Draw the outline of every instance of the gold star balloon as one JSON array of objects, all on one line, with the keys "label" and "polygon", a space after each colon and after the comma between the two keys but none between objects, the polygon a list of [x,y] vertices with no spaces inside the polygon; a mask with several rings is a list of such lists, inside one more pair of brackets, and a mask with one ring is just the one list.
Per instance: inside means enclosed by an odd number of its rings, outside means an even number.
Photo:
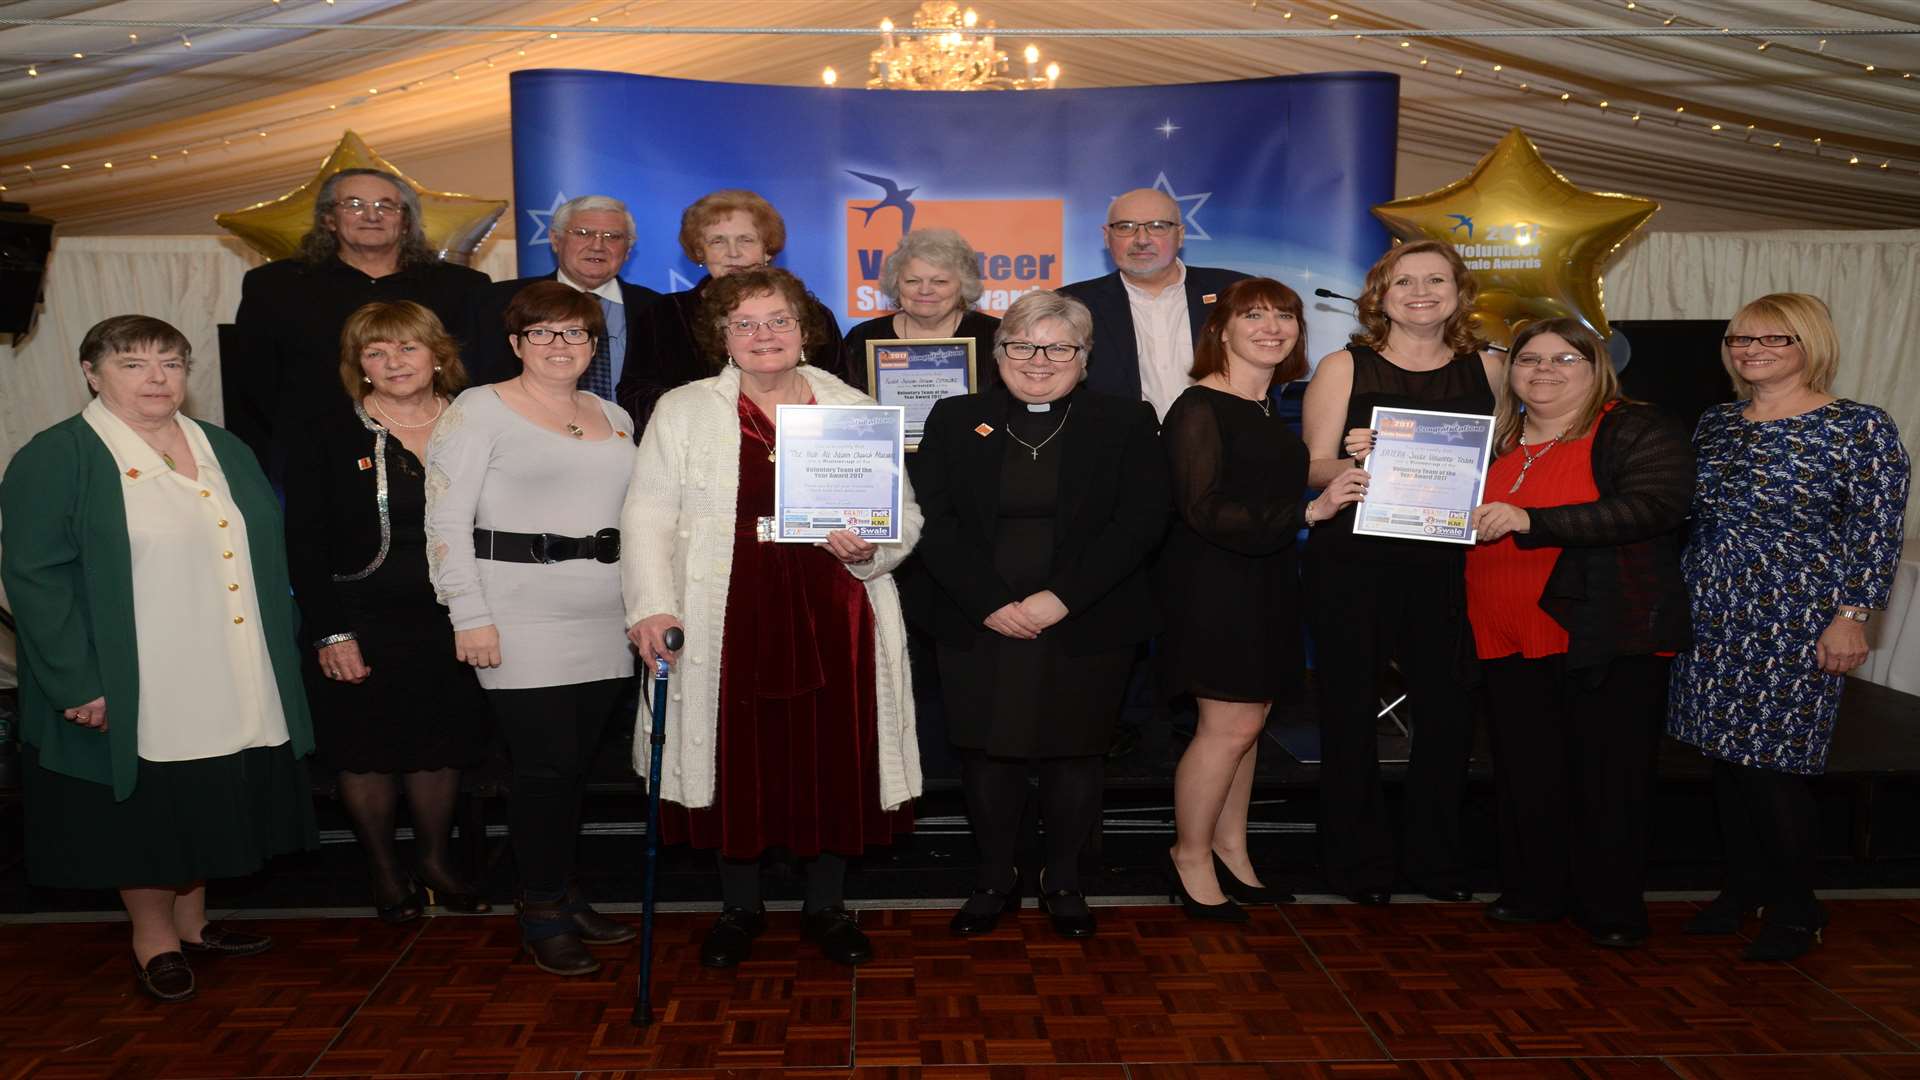
[{"label": "gold star balloon", "polygon": [[315,203],[322,185],[331,175],[349,168],[374,168],[396,175],[416,193],[421,206],[423,228],[430,246],[443,258],[465,263],[490,232],[509,205],[508,201],[488,199],[456,193],[431,191],[405,175],[399,168],[373,151],[356,132],[347,131],[312,179],[284,196],[243,209],[215,215],[215,221],[271,260],[294,255],[303,236],[313,227]]},{"label": "gold star balloon", "polygon": [[1478,332],[1494,344],[1505,345],[1522,325],[1539,319],[1572,315],[1606,338],[1610,333],[1604,309],[1601,268],[1622,243],[1660,208],[1657,202],[1629,195],[1584,191],[1543,161],[1531,139],[1515,127],[1480,161],[1469,176],[1436,191],[1375,206],[1372,212],[1402,241],[1433,239],[1453,243],[1474,273],[1480,289],[1475,309]]}]

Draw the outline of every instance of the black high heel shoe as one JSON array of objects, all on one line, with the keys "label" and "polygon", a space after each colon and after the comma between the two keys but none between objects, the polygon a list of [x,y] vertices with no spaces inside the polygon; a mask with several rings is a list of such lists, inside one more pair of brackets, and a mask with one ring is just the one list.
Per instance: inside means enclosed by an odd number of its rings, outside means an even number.
[{"label": "black high heel shoe", "polygon": [[1169,886],[1169,900],[1179,902],[1186,917],[1200,920],[1239,924],[1250,922],[1250,916],[1230,898],[1218,904],[1204,904],[1194,900],[1187,890],[1170,852],[1165,853],[1162,869]]},{"label": "black high heel shoe", "polygon": [[1296,899],[1293,894],[1260,886],[1250,885],[1239,880],[1235,874],[1216,853],[1212,853],[1213,868],[1223,892],[1231,899],[1241,904],[1267,904],[1292,903]]},{"label": "black high heel shoe", "polygon": [[439,907],[445,911],[463,914],[475,914],[492,912],[491,904],[477,893],[469,888],[452,889],[428,884],[424,886],[426,905]]},{"label": "black high heel shoe", "polygon": [[993,911],[982,913],[971,913],[964,907],[954,915],[949,924],[950,932],[960,936],[970,936],[990,933],[995,930],[1002,915],[1010,912],[1016,915],[1020,909],[1023,884],[1019,870],[1015,867],[1013,883],[1005,890],[976,889],[969,900],[999,898],[999,905]]},{"label": "black high heel shoe", "polygon": [[400,899],[390,904],[381,904],[376,894],[375,901],[376,915],[382,922],[392,925],[404,925],[420,919],[424,915],[426,904],[424,889],[409,877],[405,884],[406,891]]}]

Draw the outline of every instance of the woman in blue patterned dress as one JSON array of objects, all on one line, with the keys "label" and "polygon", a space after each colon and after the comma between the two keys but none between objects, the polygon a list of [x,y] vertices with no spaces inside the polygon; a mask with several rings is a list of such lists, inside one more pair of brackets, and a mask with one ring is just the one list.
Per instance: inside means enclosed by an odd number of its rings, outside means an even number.
[{"label": "woman in blue patterned dress", "polygon": [[1742,956],[1748,960],[1790,960],[1811,950],[1827,920],[1812,888],[1816,810],[1805,777],[1823,772],[1845,674],[1866,659],[1865,622],[1887,603],[1900,550],[1910,464],[1892,420],[1882,410],[1830,394],[1839,353],[1827,305],[1811,295],[1785,293],[1765,296],[1741,308],[1728,325],[1723,360],[1741,400],[1709,409],[1695,432],[1697,463],[1691,539],[1683,562],[1691,599],[1695,643],[1673,664],[1668,731],[1714,759],[1715,797],[1728,856],[1728,878],[1722,894],[1687,925],[1689,934],[1737,933],[1743,918],[1763,907],[1765,922]]}]

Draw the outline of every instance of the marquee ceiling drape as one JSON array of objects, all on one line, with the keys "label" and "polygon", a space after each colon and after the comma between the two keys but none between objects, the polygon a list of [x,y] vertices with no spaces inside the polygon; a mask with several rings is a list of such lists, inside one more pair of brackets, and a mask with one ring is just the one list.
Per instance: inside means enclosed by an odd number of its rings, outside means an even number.
[{"label": "marquee ceiling drape", "polygon": [[[1767,226],[1894,228],[1920,226],[1920,36],[1753,37],[1747,27],[1920,29],[1920,5],[1908,0],[1381,0],[977,0],[975,6],[1004,27],[1212,30],[1524,29],[1561,32],[1519,37],[1272,40],[1243,38],[1000,38],[1012,54],[1031,39],[1066,68],[1065,87],[1159,84],[1350,69],[1382,69],[1402,76],[1401,150],[1463,172],[1512,125],[1526,128],[1552,162],[1587,187],[1626,191]],[[361,32],[285,29],[288,22],[359,26],[872,27],[885,15],[905,25],[916,0],[547,0],[25,0],[0,9],[0,194],[61,220],[63,234],[146,232],[157,215],[205,215],[282,192],[305,177],[348,126],[402,165],[423,157],[472,164],[426,182],[485,181],[505,195],[509,72],[530,67],[582,67],[718,80],[814,85],[827,64],[860,83],[875,36],[545,34],[425,28]],[[1567,37],[1566,28],[1661,28],[1668,17],[1679,26],[1730,30],[1692,39]],[[244,28],[5,25],[5,20],[37,18],[244,23]],[[779,140],[747,118],[715,139]],[[629,139],[668,119],[637,117]]]}]

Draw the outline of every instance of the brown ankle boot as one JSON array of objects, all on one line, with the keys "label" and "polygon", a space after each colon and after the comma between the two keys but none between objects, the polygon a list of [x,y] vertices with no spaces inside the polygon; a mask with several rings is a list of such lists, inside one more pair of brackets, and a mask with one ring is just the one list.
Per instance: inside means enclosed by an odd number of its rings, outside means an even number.
[{"label": "brown ankle boot", "polygon": [[560,976],[578,976],[592,974],[602,966],[587,950],[572,920],[566,911],[564,901],[538,901],[522,900],[519,921],[523,935],[523,945],[540,969]]}]

